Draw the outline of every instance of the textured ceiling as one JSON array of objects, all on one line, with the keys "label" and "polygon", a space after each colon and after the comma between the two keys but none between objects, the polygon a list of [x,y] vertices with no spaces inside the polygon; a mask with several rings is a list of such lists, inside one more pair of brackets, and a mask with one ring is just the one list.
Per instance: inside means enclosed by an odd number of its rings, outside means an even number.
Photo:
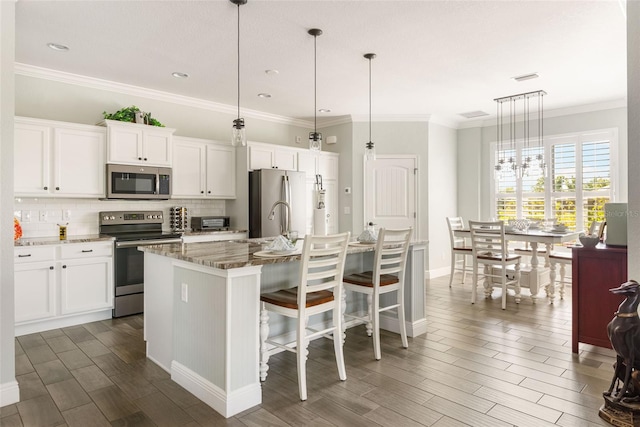
[{"label": "textured ceiling", "polygon": [[[249,0],[241,9],[241,107],[292,118],[313,119],[313,39],[306,30],[319,27],[325,33],[317,39],[317,107],[331,109],[331,113],[319,113],[318,120],[344,115],[363,116],[368,115],[368,61],[361,56],[369,51],[378,54],[372,62],[372,116],[405,116],[428,115],[464,123],[459,113],[477,110],[495,114],[494,98],[540,89],[547,91],[546,110],[625,99],[626,95],[626,29],[623,2],[609,1],[302,1]],[[133,85],[231,105],[236,105],[236,57],[237,7],[226,0],[189,1],[17,1],[16,6],[16,62]],[[518,83],[509,78],[535,71],[541,78]],[[56,52],[46,47],[50,41],[71,47],[68,52]],[[181,80],[170,76],[173,71],[187,72],[191,78]],[[273,95],[268,99],[256,97],[262,91]],[[278,69],[278,75],[265,74],[266,69]]]}]

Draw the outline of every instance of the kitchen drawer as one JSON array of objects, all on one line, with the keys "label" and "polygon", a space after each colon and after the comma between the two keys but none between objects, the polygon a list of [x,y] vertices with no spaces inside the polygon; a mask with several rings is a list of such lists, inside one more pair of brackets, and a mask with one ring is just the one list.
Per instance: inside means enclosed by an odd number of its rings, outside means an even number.
[{"label": "kitchen drawer", "polygon": [[14,263],[23,263],[53,260],[55,259],[55,245],[47,245],[45,246],[40,246],[18,247],[14,248]]},{"label": "kitchen drawer", "polygon": [[60,245],[60,259],[84,258],[91,257],[107,256],[108,257],[112,256],[113,246],[113,242],[107,242],[103,243],[89,243],[67,244]]}]

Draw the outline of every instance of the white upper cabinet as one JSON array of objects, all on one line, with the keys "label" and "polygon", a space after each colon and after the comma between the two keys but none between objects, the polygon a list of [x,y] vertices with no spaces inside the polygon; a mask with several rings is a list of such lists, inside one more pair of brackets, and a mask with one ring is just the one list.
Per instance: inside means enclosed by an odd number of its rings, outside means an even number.
[{"label": "white upper cabinet", "polygon": [[172,136],[175,129],[139,124],[109,120],[102,121],[107,127],[107,163],[154,166],[171,167],[172,157]]},{"label": "white upper cabinet", "polygon": [[254,170],[271,168],[275,168],[289,170],[298,170],[297,166],[298,150],[270,144],[254,143],[250,143],[249,148],[249,169]]},{"label": "white upper cabinet", "polygon": [[227,199],[236,197],[235,172],[236,164],[234,147],[224,143],[208,140],[183,137],[174,137],[173,156],[173,183],[172,198],[206,198]]},{"label": "white upper cabinet", "polygon": [[16,196],[65,197],[104,197],[105,191],[105,130],[99,127],[36,119],[16,117],[15,122],[14,149],[14,187]]}]

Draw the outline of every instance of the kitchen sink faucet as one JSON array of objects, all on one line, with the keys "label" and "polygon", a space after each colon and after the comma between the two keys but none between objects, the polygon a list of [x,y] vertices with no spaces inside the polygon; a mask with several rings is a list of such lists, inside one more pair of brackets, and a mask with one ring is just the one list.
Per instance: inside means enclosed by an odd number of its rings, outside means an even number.
[{"label": "kitchen sink faucet", "polygon": [[273,220],[275,215],[275,209],[278,205],[283,204],[287,209],[287,213],[285,217],[285,230],[283,230],[281,225],[281,234],[287,236],[290,230],[290,222],[292,213],[290,204],[282,200],[278,200],[273,204],[270,212],[268,216],[268,220]]}]

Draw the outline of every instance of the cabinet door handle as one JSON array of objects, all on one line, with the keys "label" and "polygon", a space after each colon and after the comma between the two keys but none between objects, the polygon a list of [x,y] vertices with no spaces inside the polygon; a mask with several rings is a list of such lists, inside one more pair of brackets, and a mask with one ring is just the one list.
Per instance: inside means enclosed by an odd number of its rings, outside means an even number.
[{"label": "cabinet door handle", "polygon": [[42,188],[44,188],[44,190],[48,190],[48,187],[46,186]]},{"label": "cabinet door handle", "polygon": [[93,252],[93,249],[88,249],[90,250],[83,250],[80,252],[85,253],[89,253]]},{"label": "cabinet door handle", "polygon": [[211,194],[211,191],[208,191],[208,194]]},{"label": "cabinet door handle", "polygon": [[142,160],[142,157],[138,157],[138,160]]},{"label": "cabinet door handle", "polygon": [[31,254],[25,254],[23,255],[21,254],[18,255],[19,258],[26,257],[31,257]]},{"label": "cabinet door handle", "polygon": [[204,192],[205,191],[201,190],[201,194],[204,194]]},{"label": "cabinet door handle", "polygon": [[60,188],[58,187],[54,188],[57,190],[60,190]]},{"label": "cabinet door handle", "polygon": [[52,270],[55,268],[52,266],[50,266],[49,269]]},{"label": "cabinet door handle", "polygon": [[68,267],[65,265],[63,265],[62,268],[65,269]]},{"label": "cabinet door handle", "polygon": [[147,161],[147,158],[144,158],[144,161]]}]

